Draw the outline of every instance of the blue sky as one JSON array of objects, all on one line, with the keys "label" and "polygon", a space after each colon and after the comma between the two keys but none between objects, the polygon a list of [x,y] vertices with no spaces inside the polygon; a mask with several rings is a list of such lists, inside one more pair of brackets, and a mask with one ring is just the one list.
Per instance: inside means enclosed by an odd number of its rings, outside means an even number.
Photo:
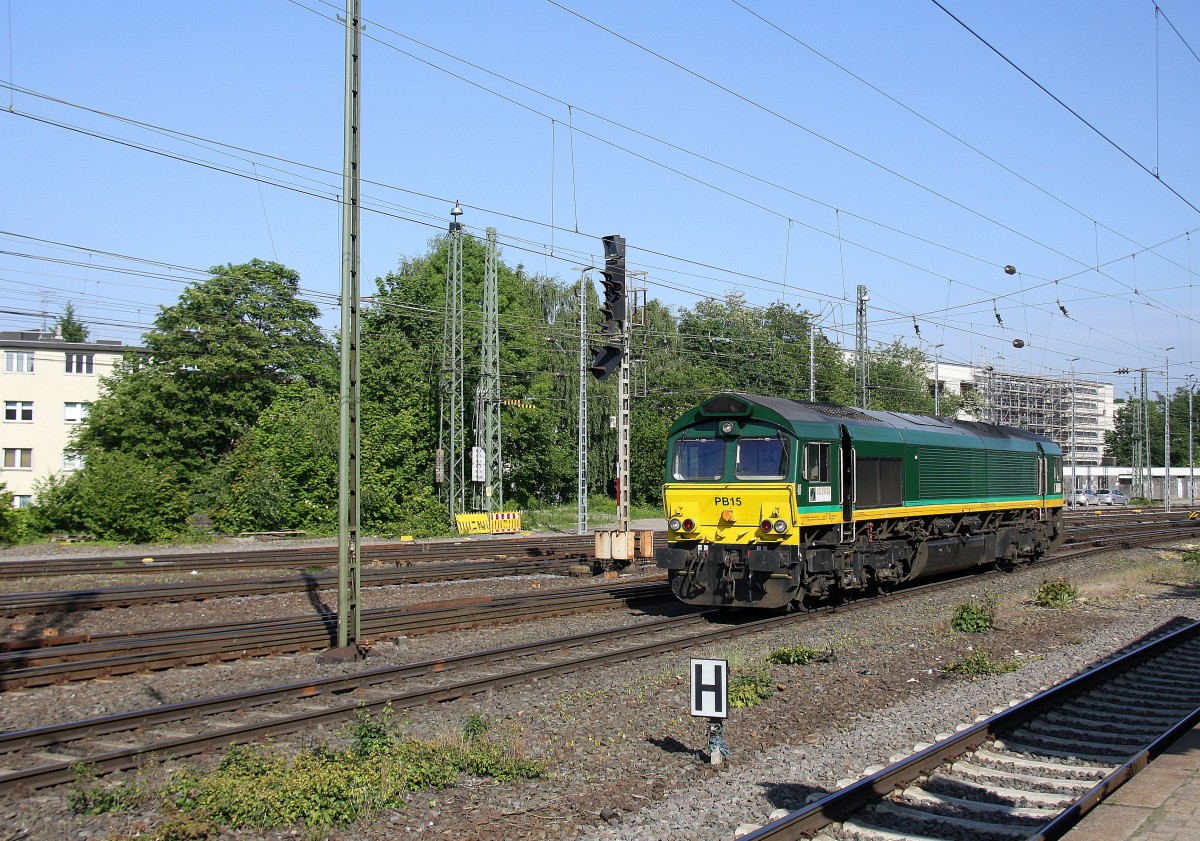
[{"label": "blue sky", "polygon": [[[1194,272],[1200,265],[1200,172],[1197,168],[1200,6],[1175,0],[1112,2],[941,2],[944,7],[1111,141],[1089,128],[932,2],[862,2],[514,0],[502,3],[363,0],[362,167],[368,208],[362,219],[363,294],[404,256],[422,255],[460,199],[469,231],[497,227],[505,262],[574,282],[574,267],[599,260],[601,235],[626,236],[631,267],[646,270],[650,295],[678,308],[737,289],[754,305],[779,301],[821,313],[827,331],[852,347],[855,288],[869,287],[871,340],[919,339],[953,362],[989,360],[1020,370],[1081,373],[1131,388],[1115,369],[1149,367],[1160,388],[1166,346],[1174,384],[1195,372]],[[96,3],[71,0],[0,0],[0,77],[21,90],[0,90],[0,297],[0,329],[27,328],[71,300],[97,337],[132,341],[201,269],[260,256],[295,267],[335,328],[340,265],[339,215],[344,31],[334,18],[343,4],[309,0]],[[132,124],[128,119],[204,139],[196,142]]]}]

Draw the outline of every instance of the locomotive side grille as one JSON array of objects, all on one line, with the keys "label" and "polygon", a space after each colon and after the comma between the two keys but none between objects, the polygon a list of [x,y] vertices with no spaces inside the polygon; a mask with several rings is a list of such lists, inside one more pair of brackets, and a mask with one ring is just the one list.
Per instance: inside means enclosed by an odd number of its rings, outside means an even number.
[{"label": "locomotive side grille", "polygon": [[986,494],[986,458],[983,450],[956,450],[942,447],[922,446],[919,450],[919,499],[936,499],[970,497],[975,499]]},{"label": "locomotive side grille", "polygon": [[990,496],[1017,495],[1037,496],[1039,487],[1037,471],[1038,467],[1036,454],[1006,451],[989,451],[987,455],[987,491]]},{"label": "locomotive side grille", "polygon": [[799,405],[808,406],[829,417],[851,420],[874,422],[874,418],[852,407],[820,402],[803,402]]}]

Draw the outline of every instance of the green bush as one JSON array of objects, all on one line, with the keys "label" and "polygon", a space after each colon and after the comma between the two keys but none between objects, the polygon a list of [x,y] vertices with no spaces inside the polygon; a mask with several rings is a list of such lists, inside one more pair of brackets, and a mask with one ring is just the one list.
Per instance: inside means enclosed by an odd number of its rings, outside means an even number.
[{"label": "green bush", "polygon": [[733,708],[746,708],[755,706],[763,702],[774,692],[775,684],[766,669],[758,669],[747,674],[738,676],[732,679],[729,684],[729,705]]},{"label": "green bush", "polygon": [[977,652],[969,655],[957,663],[950,663],[943,667],[942,671],[951,674],[957,674],[970,677],[991,676],[1012,672],[1020,668],[1020,663],[1012,661],[993,662],[985,652]]},{"label": "green bush", "polygon": [[794,646],[773,650],[768,657],[769,662],[784,665],[804,665],[811,662],[821,656],[821,652],[805,646]]},{"label": "green bush", "polygon": [[350,746],[339,751],[322,745],[290,757],[277,748],[257,746],[230,747],[216,770],[208,775],[192,770],[176,773],[165,793],[172,806],[200,823],[207,819],[234,828],[268,829],[299,825],[314,828],[341,827],[384,810],[403,806],[403,793],[450,787],[465,773],[500,780],[539,778],[545,771],[544,764],[521,756],[507,741],[490,741],[482,735],[437,741],[401,741],[388,712],[377,718],[363,710],[348,727]]},{"label": "green bush", "polygon": [[1185,553],[1182,558],[1184,562],[1192,564],[1200,564],[1200,551],[1193,550]]},{"label": "green bush", "polygon": [[983,597],[957,605],[952,616],[950,624],[954,630],[966,633],[980,633],[993,628],[998,605],[997,597],[990,593],[985,593]]},{"label": "green bush", "polygon": [[0,545],[11,545],[19,543],[25,539],[27,515],[24,509],[12,508],[13,494],[6,490],[4,483],[0,483]]},{"label": "green bush", "polygon": [[492,726],[490,721],[482,715],[477,713],[472,713],[465,720],[462,728],[464,738],[468,740],[475,740],[480,738],[490,731]]},{"label": "green bush", "polygon": [[145,542],[169,540],[185,532],[190,511],[188,498],[171,466],[124,452],[90,454],[85,468],[68,476],[54,476],[37,485],[37,500],[30,510],[30,525],[42,534],[58,531],[72,533],[86,533],[101,539],[124,541]]},{"label": "green bush", "polygon": [[105,783],[97,779],[95,767],[87,764],[77,764],[71,769],[76,777],[68,794],[68,803],[75,814],[97,815],[124,811],[145,802],[149,796],[149,789],[137,778]]},{"label": "green bush", "polygon": [[367,756],[382,753],[392,748],[398,739],[398,736],[393,718],[394,713],[390,705],[386,705],[378,716],[374,716],[364,708],[356,710],[354,720],[348,727],[352,750],[359,756]]},{"label": "green bush", "polygon": [[1065,609],[1077,603],[1079,595],[1078,589],[1066,577],[1060,577],[1055,579],[1043,581],[1039,586],[1033,598],[1034,604],[1040,607],[1054,609]]}]

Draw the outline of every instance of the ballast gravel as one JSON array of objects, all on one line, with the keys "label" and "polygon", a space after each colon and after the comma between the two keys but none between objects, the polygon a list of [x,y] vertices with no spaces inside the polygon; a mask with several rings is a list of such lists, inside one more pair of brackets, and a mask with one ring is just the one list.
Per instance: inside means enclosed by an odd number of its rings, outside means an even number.
[{"label": "ballast gravel", "polygon": [[[520,752],[546,762],[547,776],[537,780],[502,783],[470,777],[451,789],[414,793],[403,808],[336,830],[223,831],[223,841],[290,838],[371,841],[399,838],[664,841],[690,839],[730,841],[741,828],[764,823],[776,809],[792,809],[924,743],[1074,674],[1178,618],[1200,618],[1200,570],[1180,561],[1183,545],[1153,550],[1130,550],[956,583],[933,592],[879,599],[864,609],[797,617],[793,623],[712,646],[551,678],[398,715],[404,734],[421,738],[460,732],[468,716],[481,715]],[[265,686],[288,681],[640,622],[679,609],[672,603],[643,610],[617,609],[410,639],[380,646],[364,664],[317,665],[315,655],[302,654],[4,693],[0,721],[6,730]],[[150,839],[163,818],[156,803],[137,813],[84,816],[71,814],[66,787],[0,801],[0,839]],[[734,676],[765,668],[775,692],[758,706],[733,710],[724,733],[730,754],[720,769],[708,763],[706,721],[688,716],[687,660],[701,656],[728,658]],[[957,603],[992,595],[999,609],[995,628],[980,634],[955,633],[948,624]],[[1041,580],[1063,576],[1079,587],[1084,602],[1068,610],[1047,610],[1028,603]],[[949,674],[943,668],[977,652],[1020,667],[1006,674],[973,679]],[[799,644],[828,654],[823,661],[788,667],[765,662],[770,651]],[[456,597],[475,586],[480,593],[554,586],[543,577],[454,584]],[[246,617],[247,599],[183,606],[205,612],[208,621]],[[151,626],[137,608],[91,614],[116,628]],[[255,599],[256,615],[290,615],[296,601]],[[278,740],[284,748],[342,737],[335,729]],[[216,756],[194,760],[202,766],[214,764]],[[145,773],[163,775],[173,762]]]}]

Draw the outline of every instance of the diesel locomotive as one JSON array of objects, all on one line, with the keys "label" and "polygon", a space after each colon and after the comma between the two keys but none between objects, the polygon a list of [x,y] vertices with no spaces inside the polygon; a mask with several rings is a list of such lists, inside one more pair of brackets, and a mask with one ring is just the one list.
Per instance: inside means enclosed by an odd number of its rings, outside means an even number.
[{"label": "diesel locomotive", "polygon": [[855,408],[736,393],[721,393],[680,417],[669,432],[664,502],[669,545],[656,551],[656,566],[667,570],[675,596],[696,605],[792,609],[819,600],[869,594],[923,577],[994,564],[1005,566],[1040,557],[1061,545],[1063,500],[1062,451],[1051,439],[1023,430],[986,423]]}]

